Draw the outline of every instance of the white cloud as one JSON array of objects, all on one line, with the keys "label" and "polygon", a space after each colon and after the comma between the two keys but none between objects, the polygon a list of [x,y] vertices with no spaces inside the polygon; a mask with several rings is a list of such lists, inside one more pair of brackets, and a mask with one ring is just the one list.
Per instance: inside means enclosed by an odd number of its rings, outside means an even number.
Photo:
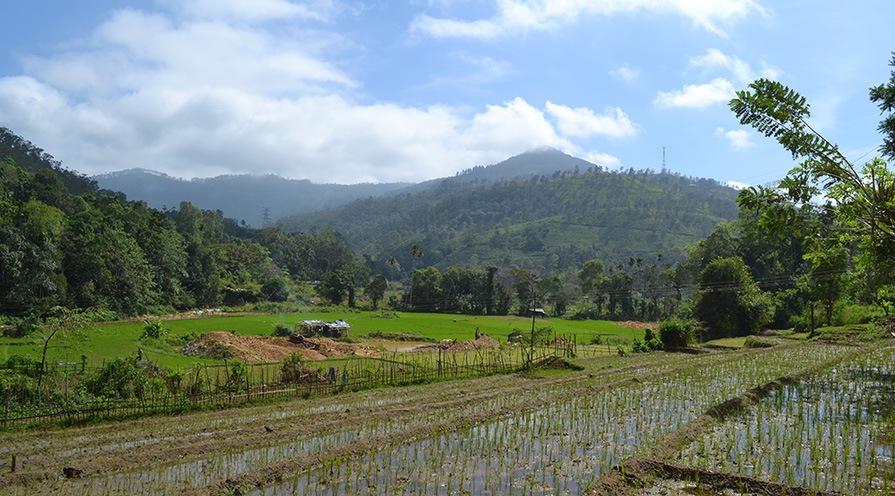
[{"label": "white cloud", "polygon": [[585,137],[596,135],[602,135],[617,139],[632,137],[637,134],[637,128],[621,109],[612,107],[606,108],[603,115],[595,115],[592,110],[585,108],[573,108],[554,104],[548,101],[546,105],[546,111],[556,119],[558,128],[561,134],[568,136]]},{"label": "white cloud", "polygon": [[[203,12],[217,7],[210,3],[196,3],[187,18],[128,9],[116,11],[86,39],[71,45],[68,51],[26,60],[24,76],[0,78],[0,122],[65,162],[65,166],[89,175],[140,166],[184,178],[240,173],[271,173],[321,182],[418,181],[448,175],[471,164],[492,164],[532,147],[549,146],[574,154],[582,152],[570,139],[577,136],[633,137],[636,127],[621,110],[609,107],[602,115],[585,108],[574,109],[549,102],[541,109],[520,98],[475,108],[434,105],[419,107],[370,100],[335,54],[342,49],[317,30],[302,31],[302,22],[296,21],[291,37],[278,37],[251,23],[269,19],[278,8],[287,9],[280,14],[313,23],[318,21],[291,9],[292,2],[273,1],[261,4],[271,14],[232,22],[226,12]],[[499,78],[511,68],[487,57],[461,55],[461,62],[477,67],[483,78]],[[246,4],[230,1],[218,6],[228,12],[236,12]],[[603,166],[620,163],[614,156],[595,154]]]},{"label": "white cloud", "polygon": [[706,71],[720,68],[731,72],[739,83],[744,83],[752,82],[755,78],[750,66],[737,57],[726,55],[717,49],[709,49],[705,55],[691,58],[689,63],[693,67],[700,68]]},{"label": "white cloud", "polygon": [[689,66],[700,69],[707,73],[720,69],[731,73],[740,84],[747,84],[760,77],[772,79],[776,79],[780,76],[781,71],[775,68],[768,66],[765,61],[762,61],[762,68],[758,73],[754,72],[749,64],[734,56],[725,54],[717,49],[709,49],[705,55],[690,58]]},{"label": "white cloud", "polygon": [[160,0],[161,4],[170,6],[189,17],[203,19],[215,19],[242,22],[258,22],[279,19],[311,19],[323,21],[328,19],[335,9],[331,1],[303,2],[298,2],[283,0]]},{"label": "white cloud", "polygon": [[596,152],[583,153],[582,158],[587,161],[603,167],[605,169],[616,169],[622,167],[622,162],[616,157],[608,154]]},{"label": "white cloud", "polygon": [[350,87],[355,83],[342,70],[301,46],[277,41],[262,31],[215,22],[196,21],[175,25],[165,16],[123,9],[96,30],[92,45],[87,51],[63,54],[49,59],[32,57],[25,62],[26,70],[53,86],[72,92],[102,95],[136,92],[146,88],[231,88],[264,93],[287,93],[317,91],[326,86]]},{"label": "white cloud", "polygon": [[737,190],[743,190],[748,188],[752,186],[751,185],[747,183],[740,182],[734,181],[727,181],[727,186]]},{"label": "white cloud", "polygon": [[678,107],[702,109],[714,104],[728,101],[735,96],[734,86],[724,78],[717,78],[708,84],[696,85],[686,85],[681,91],[659,92],[657,97],[653,103],[660,108],[674,108]]},{"label": "white cloud", "polygon": [[677,14],[689,19],[697,26],[719,35],[725,36],[723,26],[752,13],[765,14],[765,9],[753,0],[607,0],[596,2],[585,0],[496,0],[497,13],[490,19],[466,20],[436,18],[424,14],[415,18],[411,25],[411,32],[427,34],[434,37],[493,38],[531,30],[548,30],[560,25],[575,22],[580,16],[597,15],[609,16],[623,13],[656,12]]},{"label": "white cloud", "polygon": [[632,82],[638,79],[641,71],[630,68],[628,64],[624,64],[623,66],[617,69],[609,71],[610,76],[618,80],[626,82]]},{"label": "white cloud", "polygon": [[754,132],[743,130],[736,130],[726,131],[722,128],[718,127],[715,132],[715,136],[724,137],[728,139],[732,148],[735,150],[744,150],[756,146],[750,140],[750,139]]},{"label": "white cloud", "polygon": [[505,150],[525,150],[543,146],[550,146],[562,149],[574,148],[571,143],[557,135],[553,127],[546,119],[542,111],[533,107],[519,97],[502,106],[488,105],[486,112],[474,116],[469,126],[463,130],[459,138],[463,146],[473,149],[484,149],[493,148]]},{"label": "white cloud", "polygon": [[87,174],[137,167],[159,170],[176,177],[204,177],[222,174],[263,172],[308,179],[317,182],[418,181],[452,174],[464,165],[494,163],[525,150],[541,146],[550,146],[576,153],[574,144],[559,136],[541,111],[519,98],[466,117],[457,109],[439,106],[417,109],[386,103],[359,106],[340,96],[308,94],[294,99],[278,98],[225,88],[199,89],[146,88],[119,98],[74,104],[61,92],[30,77],[0,78],[0,122],[37,143],[50,153],[64,160],[66,166]]}]

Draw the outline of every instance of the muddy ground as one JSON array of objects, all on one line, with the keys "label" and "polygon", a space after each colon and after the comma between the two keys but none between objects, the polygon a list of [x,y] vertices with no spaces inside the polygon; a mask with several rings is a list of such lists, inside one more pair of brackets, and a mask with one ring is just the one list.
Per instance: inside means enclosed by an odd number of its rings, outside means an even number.
[{"label": "muddy ground", "polygon": [[183,353],[192,356],[208,356],[216,358],[228,358],[237,359],[247,362],[280,362],[293,353],[298,352],[307,360],[318,360],[354,355],[378,357],[380,352],[373,348],[356,344],[344,343],[325,338],[305,338],[301,344],[284,337],[258,336],[241,336],[225,331],[213,331],[202,335],[184,346]]}]

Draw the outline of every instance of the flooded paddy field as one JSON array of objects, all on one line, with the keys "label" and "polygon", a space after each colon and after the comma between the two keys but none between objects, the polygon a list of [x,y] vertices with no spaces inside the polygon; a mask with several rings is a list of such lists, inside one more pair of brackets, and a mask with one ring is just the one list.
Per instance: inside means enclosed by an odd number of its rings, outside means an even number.
[{"label": "flooded paddy field", "polygon": [[[851,442],[856,431],[883,429],[883,420],[858,425],[860,418],[883,418],[887,410],[885,378],[889,369],[866,373],[856,363],[892,362],[891,348],[874,349],[873,353],[848,345],[810,343],[755,350],[701,354],[655,353],[573,360],[582,370],[553,370],[315,398],[172,417],[158,417],[83,428],[0,434],[0,494],[580,494],[593,491],[627,459],[663,456],[671,463],[734,472],[740,467],[760,467],[742,474],[792,484],[811,483],[817,460],[806,461],[803,480],[775,473],[770,462],[776,441],[791,435],[771,425],[788,412],[764,412],[765,405],[792,404],[792,415],[800,415],[798,399],[846,390],[837,386],[791,390],[802,382],[780,386],[751,407],[691,434],[675,451],[656,452],[677,432],[697,423],[714,407],[782,377],[811,370],[804,383],[833,374],[863,384],[844,399],[832,395],[823,405],[857,400],[857,390],[876,391],[869,413],[825,406],[816,412],[818,425],[801,439],[817,435],[849,440],[848,457],[865,465],[876,456],[876,468],[866,472],[883,491],[888,453],[878,432],[865,440]],[[848,468],[825,472],[823,490],[850,491],[857,485],[840,480]],[[721,435],[727,423],[746,425],[742,437]],[[762,431],[755,431],[752,414],[762,416]],[[778,445],[783,454],[798,449],[782,441]],[[749,453],[747,463],[732,457],[736,452]],[[810,440],[801,450],[811,452]],[[817,443],[831,444],[822,436]],[[827,456],[846,456],[838,451]]]}]

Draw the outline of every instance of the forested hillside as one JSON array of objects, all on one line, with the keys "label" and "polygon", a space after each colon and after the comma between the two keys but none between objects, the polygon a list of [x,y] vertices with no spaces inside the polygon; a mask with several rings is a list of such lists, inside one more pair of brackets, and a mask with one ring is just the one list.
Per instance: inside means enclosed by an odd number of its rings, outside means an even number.
[{"label": "forested hillside", "polygon": [[[718,222],[733,220],[737,217],[736,191],[711,180],[689,178],[671,174],[631,170],[625,173],[589,172],[557,172],[550,176],[535,176],[528,180],[504,181],[486,185],[456,186],[447,181],[435,190],[386,198],[361,200],[340,208],[281,219],[280,224],[288,231],[310,231],[332,225],[355,250],[369,257],[375,271],[385,273],[409,270],[411,266],[460,267],[486,266],[535,268],[550,272],[577,270],[588,260],[601,259],[611,266],[635,258],[652,258],[661,253],[669,261],[681,260],[685,255],[685,247],[707,236]],[[423,250],[422,260],[413,260],[409,250],[414,243]],[[398,264],[389,263],[392,256]]]},{"label": "forested hillside", "polygon": [[184,180],[153,171],[138,169],[122,171],[100,175],[93,178],[101,188],[123,192],[129,199],[145,201],[150,207],[159,209],[174,208],[183,201],[188,201],[199,208],[220,211],[227,217],[256,228],[264,227],[266,210],[266,218],[272,221],[280,217],[340,206],[360,198],[382,196],[407,187],[407,183],[341,185],[337,184],[314,184],[307,180],[288,179],[272,175],[259,176],[247,175],[228,175],[211,178]]},{"label": "forested hillside", "polygon": [[355,256],[332,230],[324,229],[315,234],[286,233],[276,229],[259,230],[247,229],[218,212],[200,209],[185,201],[176,209],[154,210],[142,202],[126,201],[121,195],[99,188],[85,177],[62,168],[61,163],[26,140],[2,128],[0,147],[0,315],[37,320],[55,307],[102,308],[127,315],[264,301],[282,301],[299,291],[302,280],[318,278],[355,261]]},{"label": "forested hillside", "polygon": [[480,165],[458,172],[455,176],[435,179],[416,184],[400,183],[365,183],[349,185],[335,184],[316,184],[306,180],[288,179],[277,176],[227,175],[210,178],[180,179],[150,170],[132,169],[98,175],[91,180],[101,188],[124,193],[129,199],[145,201],[149,206],[157,209],[174,208],[183,201],[188,201],[199,208],[220,211],[226,216],[255,227],[265,227],[265,217],[271,221],[284,217],[342,206],[356,200],[425,191],[448,186],[454,187],[484,184],[513,179],[528,179],[534,176],[593,170],[600,167],[550,148],[529,151],[488,167]]}]

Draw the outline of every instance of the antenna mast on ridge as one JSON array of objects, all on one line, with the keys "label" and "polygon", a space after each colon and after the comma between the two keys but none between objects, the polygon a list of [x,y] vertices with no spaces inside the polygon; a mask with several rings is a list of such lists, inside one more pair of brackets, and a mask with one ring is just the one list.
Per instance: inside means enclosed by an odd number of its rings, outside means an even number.
[{"label": "antenna mast on ridge", "polygon": [[270,209],[269,207],[263,207],[262,224],[262,228],[266,228],[270,226],[271,222]]}]

